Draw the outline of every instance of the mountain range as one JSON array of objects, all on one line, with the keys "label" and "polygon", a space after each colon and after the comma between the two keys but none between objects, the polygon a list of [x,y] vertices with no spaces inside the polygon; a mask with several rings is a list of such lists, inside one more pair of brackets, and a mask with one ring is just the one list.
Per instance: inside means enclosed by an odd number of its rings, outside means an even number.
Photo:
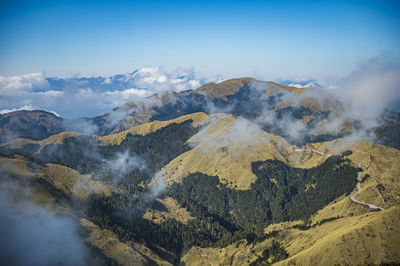
[{"label": "mountain range", "polygon": [[[40,225],[50,229],[41,237],[30,233],[22,234],[18,222],[1,239],[10,249],[4,249],[0,257],[19,265],[40,260],[48,264],[101,265],[365,265],[398,265],[400,259],[400,114],[385,108],[365,122],[348,102],[318,86],[283,84],[249,78],[238,78],[216,83],[207,83],[197,88],[177,91],[161,91],[127,103],[96,117],[72,119],[63,118],[46,111],[16,111],[0,115],[0,188],[4,197],[2,205],[19,211],[2,213],[6,221],[34,221],[40,232]],[[54,242],[53,235],[64,240],[52,247],[43,244],[52,256],[39,257],[34,255],[18,256],[39,243]],[[78,255],[72,259],[57,250],[73,246]],[[69,237],[59,237],[59,223],[70,231]],[[38,212],[44,218],[37,223]],[[115,80],[124,79],[115,75]]]}]

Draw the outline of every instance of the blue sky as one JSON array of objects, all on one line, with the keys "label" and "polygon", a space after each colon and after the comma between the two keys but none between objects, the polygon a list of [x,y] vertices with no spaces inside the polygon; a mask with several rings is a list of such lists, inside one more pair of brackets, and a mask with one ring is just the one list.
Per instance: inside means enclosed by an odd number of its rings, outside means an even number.
[{"label": "blue sky", "polygon": [[393,57],[400,57],[400,4],[396,1],[171,1],[15,1],[1,1],[0,14],[0,75],[5,76],[44,71],[46,75],[69,76],[77,74],[85,76],[125,73],[141,67],[158,65],[170,70],[179,67],[193,67],[203,75],[221,74],[227,77],[250,76],[266,79],[297,77],[319,78],[344,75],[355,69],[357,65],[371,58],[387,52]]}]

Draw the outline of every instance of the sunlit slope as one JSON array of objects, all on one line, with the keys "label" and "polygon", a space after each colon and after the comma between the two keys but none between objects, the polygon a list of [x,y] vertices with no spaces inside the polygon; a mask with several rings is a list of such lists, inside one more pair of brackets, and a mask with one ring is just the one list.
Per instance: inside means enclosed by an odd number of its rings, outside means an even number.
[{"label": "sunlit slope", "polygon": [[2,172],[3,175],[6,174],[18,175],[23,176],[34,176],[34,174],[28,166],[27,163],[26,159],[22,156],[16,156],[13,158],[9,158],[0,156],[0,168]]},{"label": "sunlit slope", "polygon": [[59,189],[67,193],[71,193],[75,196],[79,198],[86,198],[92,194],[100,194],[102,193],[108,196],[113,192],[118,191],[113,187],[97,180],[93,180],[93,177],[90,175],[83,175],[79,174],[76,170],[70,168],[62,165],[48,163],[43,169],[42,167],[37,176],[46,180],[54,186]]},{"label": "sunlit slope", "polygon": [[[112,192],[118,192],[115,188],[93,179],[90,175],[81,175],[75,170],[61,165],[55,164],[38,165],[21,156],[17,156],[13,158],[0,157],[0,168],[2,171],[0,178],[1,185],[18,200],[23,202],[28,201],[61,214],[66,213],[74,216],[74,211],[63,206],[60,192],[65,195],[69,195],[86,200],[89,195],[101,193],[108,195]],[[169,265],[171,264],[159,258],[156,254],[146,247],[138,243],[132,242],[126,243],[121,241],[115,234],[108,230],[99,227],[86,219],[81,219],[81,226],[88,230],[88,235],[86,241],[103,252],[106,257],[113,259],[121,265],[147,265],[151,264],[164,265]]]},{"label": "sunlit slope", "polygon": [[[57,164],[53,164],[39,165],[30,161],[26,158],[22,156],[17,156],[14,158],[10,158],[0,157],[0,167],[3,176],[4,182],[9,182],[10,177],[6,177],[5,175],[11,176],[16,180],[10,180],[13,182],[20,182],[18,183],[37,181],[43,180],[53,186],[67,195],[71,194],[75,197],[85,199],[90,195],[103,193],[107,195],[117,191],[114,187],[97,180],[93,180],[92,175],[81,175],[75,170],[65,166]],[[53,201],[56,199],[51,194],[43,196],[49,192],[42,189],[28,188],[27,189],[31,191],[30,195],[34,202],[42,202],[47,196],[49,201]]]},{"label": "sunlit slope", "polygon": [[89,230],[89,235],[86,240],[96,247],[103,251],[105,256],[113,259],[120,264],[128,266],[145,265],[153,264],[160,265],[171,265],[171,264],[161,259],[149,249],[141,244],[129,242],[129,243],[122,242],[114,233],[106,229],[102,229],[93,223],[85,219],[81,219],[80,224],[84,227]]},{"label": "sunlit slope", "polygon": [[[321,143],[309,144],[305,146],[306,152],[310,152],[306,149],[313,149],[328,154],[333,154],[342,152],[345,150],[351,150],[352,154],[347,157],[353,161],[361,164],[364,168],[361,174],[361,192],[355,198],[362,201],[386,208],[400,204],[400,151],[396,149],[389,147],[364,141],[358,141],[354,142],[354,139],[343,138],[333,141]],[[352,202],[348,196],[342,196],[319,211],[312,217],[312,222],[317,222],[323,219],[341,216],[357,215],[369,210],[368,207]],[[352,195],[356,190],[355,188]]]},{"label": "sunlit slope", "polygon": [[188,251],[186,255],[182,257],[182,262],[189,266],[201,266],[205,265],[209,266],[220,265],[249,265],[250,258],[254,257],[254,253],[251,253],[252,245],[248,245],[246,240],[242,240],[234,244],[228,245],[227,247],[219,249],[215,248],[206,248],[194,247]]},{"label": "sunlit slope", "polygon": [[12,149],[18,149],[23,147],[24,145],[29,144],[36,144],[42,147],[46,145],[53,144],[57,144],[62,143],[62,142],[65,138],[74,137],[82,135],[82,133],[74,132],[63,132],[56,134],[52,135],[47,138],[40,140],[35,140],[24,138],[18,138],[13,140],[8,143],[7,143],[0,145],[0,147],[3,146],[3,147],[7,146]]},{"label": "sunlit slope", "polygon": [[207,127],[191,138],[188,142],[192,145],[193,149],[179,156],[172,161],[160,171],[159,175],[165,179],[167,184],[171,184],[171,182],[178,182],[190,173],[199,172],[210,175],[215,175],[219,177],[222,183],[226,184],[230,187],[238,189],[248,189],[252,183],[257,179],[251,169],[251,162],[260,161],[271,159],[282,161],[294,167],[309,168],[316,166],[325,161],[326,157],[320,154],[308,152],[300,153],[294,151],[294,147],[288,143],[284,138],[268,133],[252,122],[246,119],[227,114],[216,114],[211,116],[210,123]]},{"label": "sunlit slope", "polygon": [[[104,136],[98,136],[94,135],[97,140],[99,140],[101,145],[118,145],[126,138],[127,134],[137,135],[141,135],[143,136],[156,131],[169,125],[174,123],[179,124],[189,120],[193,120],[193,126],[196,127],[200,126],[206,123],[209,119],[209,115],[201,112],[191,114],[182,116],[175,119],[164,121],[155,121],[141,124],[141,125],[131,127],[124,131],[117,133]],[[6,146],[12,149],[18,149],[22,148],[25,144],[36,144],[42,147],[51,144],[60,144],[65,138],[75,137],[83,135],[82,133],[74,132],[60,132],[62,133],[55,134],[49,137],[42,140],[37,140],[27,139],[21,138],[15,139],[5,144],[1,144],[0,146],[6,147]]]},{"label": "sunlit slope", "polygon": [[344,149],[352,151],[352,154],[348,156],[352,161],[360,163],[365,168],[361,176],[362,181],[361,184],[362,191],[356,196],[357,199],[387,208],[391,206],[400,204],[400,150],[385,146],[364,141],[352,143],[352,140],[344,138],[329,142],[312,144],[312,146],[322,151],[332,153],[340,151]]},{"label": "sunlit slope", "polygon": [[[156,121],[133,127],[121,133],[95,138],[99,141],[97,144],[114,148],[122,147],[121,143],[129,134],[145,136],[173,124],[179,129],[185,121],[201,130],[187,141],[191,148],[173,159],[157,174],[165,180],[167,185],[181,181],[191,173],[198,172],[217,177],[230,188],[246,190],[258,179],[252,170],[252,163],[269,159],[281,161],[293,167],[302,168],[310,168],[320,165],[331,155],[349,150],[353,152],[347,156],[357,168],[357,162],[363,166],[361,190],[356,199],[383,207],[385,211],[371,212],[367,207],[351,201],[348,195],[342,195],[314,214],[310,219],[308,226],[316,225],[304,231],[291,227],[304,223],[298,221],[267,226],[266,234],[277,230],[279,233],[258,244],[249,244],[243,240],[220,249],[194,247],[182,258],[186,265],[245,265],[253,261],[272,243],[272,239],[279,241],[291,256],[282,265],[294,262],[298,265],[322,264],[328,266],[332,262],[354,264],[400,261],[399,248],[400,162],[400,151],[395,149],[365,141],[355,142],[348,138],[338,139],[334,141],[310,144],[299,147],[289,144],[284,138],[267,132],[251,121],[247,119],[229,114],[215,114],[196,113],[165,121]],[[0,168],[13,174],[43,180],[60,191],[81,199],[86,199],[92,194],[103,194],[107,197],[113,192],[121,192],[89,175],[81,175],[77,170],[57,164],[45,163],[38,165],[20,155],[13,158],[0,158]],[[88,223],[92,234],[89,241],[95,246],[103,250],[106,256],[113,258],[120,263],[128,265],[145,263],[146,256],[158,264],[165,263],[144,247],[132,242],[123,243],[111,229],[106,230]],[[196,219],[195,212],[191,213],[170,196],[155,200],[166,208],[157,209],[147,208],[141,217],[158,225],[175,220],[185,225]],[[21,148],[26,144],[37,144],[42,148],[50,144],[62,143],[65,138],[76,137],[81,134],[71,132],[64,132],[40,141],[21,139],[12,142],[13,148]],[[56,203],[57,198],[43,192],[33,194],[35,202]],[[310,101],[308,107],[318,109],[314,102]],[[332,221],[325,220],[329,218],[336,218]],[[325,257],[331,258],[324,262]],[[321,226],[317,224],[325,221]]]},{"label": "sunlit slope", "polygon": [[101,142],[101,145],[119,145],[125,138],[127,134],[138,135],[146,135],[152,132],[154,132],[173,123],[179,124],[188,120],[193,120],[193,126],[196,127],[200,126],[206,123],[209,119],[209,115],[204,113],[201,112],[182,116],[178,118],[166,121],[155,121],[142,124],[138,126],[134,126],[122,132],[105,136],[100,136],[96,138]]},{"label": "sunlit slope", "polygon": [[36,171],[33,165],[22,156],[15,156],[15,158],[8,158],[0,156],[0,185],[18,201],[28,201],[54,209],[62,209],[57,203],[57,199],[47,188],[42,186],[37,182]]},{"label": "sunlit slope", "polygon": [[[341,153],[346,150],[353,151],[347,157],[356,163],[363,164],[364,170],[361,175],[363,181],[361,185],[362,191],[355,197],[360,200],[378,205],[389,209],[372,213],[368,207],[355,203],[347,196],[343,195],[326,206],[311,217],[310,222],[314,227],[304,231],[276,226],[274,230],[282,231],[274,238],[282,243],[291,257],[286,262],[293,261],[300,265],[314,265],[321,260],[324,265],[333,265],[332,260],[337,263],[354,265],[366,263],[375,263],[400,261],[400,233],[399,228],[400,210],[399,205],[400,151],[386,146],[365,142],[351,142],[345,138],[330,142],[309,144],[299,150],[288,146],[285,153],[289,156],[273,157],[277,159],[285,158],[286,162],[292,165],[310,163],[318,166],[328,155]],[[256,253],[260,254],[273,241],[269,239],[253,247],[242,243],[230,245],[222,249],[194,247],[182,258],[187,265],[243,265],[256,259]],[[184,168],[196,163],[195,158],[199,157],[201,153],[188,156],[202,146],[199,140],[194,149],[180,156],[165,168],[175,174],[174,169],[178,171],[181,164]],[[223,144],[223,140],[219,140],[210,154],[211,160],[203,159],[203,163],[213,166],[213,161],[217,158],[224,162],[229,153],[215,155]],[[213,130],[218,133],[218,129],[229,122],[233,124],[234,117],[226,118],[208,127],[208,134],[212,136]],[[333,221],[326,222],[319,226],[315,224],[330,218],[337,218]],[[198,137],[200,133],[193,137],[190,141],[207,139]],[[264,148],[276,151],[273,145],[266,145]],[[248,256],[249,261],[239,259]],[[281,155],[284,145],[278,145],[281,149]],[[206,174],[208,167],[203,167]],[[255,249],[254,254],[249,249]],[[215,163],[215,169],[219,165]],[[196,165],[197,169],[203,169]],[[325,262],[323,258],[329,258]],[[176,167],[173,163],[178,163]],[[185,173],[180,175],[184,177]],[[253,131],[252,135],[256,136]]]},{"label": "sunlit slope", "polygon": [[400,260],[400,229],[398,225],[400,221],[400,207],[396,206],[382,212],[371,212],[356,216],[337,219],[303,231],[296,228],[289,228],[295,224],[291,223],[286,226],[269,226],[278,231],[276,235],[262,242],[254,244],[249,244],[244,240],[221,249],[215,248],[204,248],[194,247],[181,259],[188,265],[248,265],[252,262],[267,248],[271,245],[273,239],[280,242],[289,254],[289,258],[279,262],[274,265],[334,265],[338,263],[345,265],[356,265],[372,263],[377,264],[384,262],[395,262]]},{"label": "sunlit slope", "polygon": [[284,261],[277,263],[277,265],[333,265],[337,263],[344,264],[355,265],[371,263],[379,264],[383,262],[395,262],[400,260],[400,221],[400,207],[396,206],[384,211],[368,213],[358,216],[342,218],[302,232],[297,229],[284,233],[285,237],[282,239],[291,257]]},{"label": "sunlit slope", "polygon": [[226,96],[232,95],[238,92],[241,88],[246,87],[253,87],[257,89],[261,89],[265,91],[269,95],[273,95],[280,90],[284,90],[299,93],[305,91],[305,88],[300,88],[289,86],[282,85],[274,82],[268,82],[256,80],[248,77],[238,78],[228,80],[218,83],[209,83],[202,86],[195,90],[196,93],[205,94],[208,99],[220,99],[227,100]]},{"label": "sunlit slope", "polygon": [[170,197],[159,199],[155,199],[159,202],[166,207],[166,210],[157,210],[149,208],[146,211],[143,215],[143,218],[153,222],[154,223],[161,223],[166,220],[173,219],[180,222],[184,224],[193,219],[195,219],[186,208],[182,208],[174,199]]}]

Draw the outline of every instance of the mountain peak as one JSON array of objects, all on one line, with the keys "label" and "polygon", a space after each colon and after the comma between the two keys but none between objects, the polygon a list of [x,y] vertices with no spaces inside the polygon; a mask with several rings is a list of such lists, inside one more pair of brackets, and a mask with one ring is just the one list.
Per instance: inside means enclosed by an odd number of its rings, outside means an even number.
[{"label": "mountain peak", "polygon": [[226,99],[226,96],[234,94],[244,87],[252,87],[256,88],[260,90],[275,89],[283,89],[288,91],[300,93],[306,90],[304,87],[300,88],[292,86],[288,86],[277,83],[270,81],[262,81],[249,77],[243,77],[241,78],[236,78],[223,81],[219,83],[207,83],[195,90],[195,92],[206,95],[208,99],[212,99],[219,98]]},{"label": "mountain peak", "polygon": [[195,90],[195,92],[202,94],[205,94],[209,99],[222,98],[226,98],[227,95],[231,95],[236,93],[238,91],[243,87],[248,86],[246,87],[250,87],[255,79],[247,77],[243,77],[245,78],[238,78],[226,80],[219,83],[207,83]]}]

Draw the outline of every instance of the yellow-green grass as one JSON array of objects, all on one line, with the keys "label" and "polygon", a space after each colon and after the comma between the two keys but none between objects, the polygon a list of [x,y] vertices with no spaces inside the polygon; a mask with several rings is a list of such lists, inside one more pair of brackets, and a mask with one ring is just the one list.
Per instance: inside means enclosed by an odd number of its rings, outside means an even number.
[{"label": "yellow-green grass", "polygon": [[315,227],[305,231],[301,231],[297,229],[288,230],[282,234],[281,241],[291,257],[286,260],[276,264],[278,265],[333,265],[337,263],[343,264],[354,265],[372,263],[379,264],[383,262],[400,262],[400,226],[400,207],[396,206],[389,209],[378,212],[370,212],[357,216],[341,218]]},{"label": "yellow-green grass", "polygon": [[400,152],[399,150],[382,145],[372,143],[365,141],[357,141],[350,139],[338,139],[338,140],[322,143],[317,143],[312,145],[314,148],[331,153],[337,153],[346,150],[351,150],[352,154],[348,158],[355,162],[359,163],[365,168],[361,175],[361,179],[363,179],[361,186],[362,191],[356,196],[356,199],[386,208],[400,204]]},{"label": "yellow-green grass", "polygon": [[35,140],[23,138],[18,138],[13,140],[8,143],[3,144],[0,146],[11,145],[10,148],[14,149],[18,149],[23,147],[26,144],[37,144],[41,146],[39,147],[42,147],[49,144],[55,144],[62,143],[62,142],[65,138],[74,137],[81,135],[82,135],[82,133],[74,132],[63,132],[56,134],[52,135],[47,138],[40,140]]},{"label": "yellow-green grass", "polygon": [[30,176],[34,176],[34,173],[28,168],[26,159],[22,156],[17,155],[13,158],[9,158],[0,156],[0,168],[3,172],[15,175]]},{"label": "yellow-green grass", "polygon": [[87,198],[91,194],[99,194],[103,193],[107,196],[111,195],[112,192],[118,191],[113,187],[111,185],[107,185],[102,182],[93,179],[91,175],[82,175],[74,169],[61,165],[57,164],[53,164],[49,163],[43,168],[38,172],[38,177],[46,180],[59,189],[63,191],[68,193],[70,192],[76,196],[80,198]]},{"label": "yellow-green grass", "polygon": [[119,264],[128,266],[143,265],[149,265],[145,257],[147,257],[153,260],[159,265],[172,265],[165,261],[160,258],[150,250],[144,246],[140,244],[131,242],[127,243],[120,241],[116,235],[112,232],[106,229],[102,229],[88,220],[84,219],[81,219],[81,225],[86,228],[90,230],[90,234],[87,240],[94,246],[102,250],[104,255],[117,261]]},{"label": "yellow-green grass", "polygon": [[226,114],[215,114],[211,116],[209,125],[197,134],[187,141],[193,148],[174,159],[159,172],[159,176],[165,179],[166,184],[171,184],[174,182],[179,182],[190,173],[199,172],[209,175],[217,175],[221,182],[232,188],[243,190],[248,189],[257,178],[252,171],[251,166],[251,162],[273,159],[282,161],[294,167],[309,168],[319,165],[326,160],[326,156],[317,153],[309,152],[295,152],[293,148],[286,140],[279,136],[268,133],[260,128],[252,122],[243,118],[238,118],[232,115]]},{"label": "yellow-green grass", "polygon": [[147,123],[141,124],[142,125],[132,127],[124,131],[118,133],[105,136],[95,136],[100,141],[101,145],[119,145],[126,137],[128,133],[135,135],[146,135],[152,132],[154,132],[173,123],[179,124],[184,122],[188,120],[193,120],[193,126],[196,127],[200,126],[204,124],[209,120],[209,116],[207,114],[200,112],[182,116],[178,118],[166,121],[155,121]]},{"label": "yellow-green grass", "polygon": [[269,95],[274,95],[280,90],[284,90],[297,93],[305,92],[305,88],[300,88],[289,86],[282,85],[274,82],[259,81],[252,78],[245,77],[243,78],[237,78],[228,80],[218,83],[211,83],[205,84],[197,89],[196,88],[196,92],[205,94],[207,98],[212,99],[222,99],[227,101],[227,96],[232,95],[239,91],[243,86],[252,87],[263,90]]},{"label": "yellow-green grass", "polygon": [[251,248],[252,246],[248,244],[246,240],[242,240],[228,246],[220,249],[216,248],[201,248],[196,246],[191,248],[182,258],[182,262],[189,266],[201,266],[205,265],[209,266],[220,265],[248,265],[249,259],[251,255]]},{"label": "yellow-green grass", "polygon": [[188,265],[248,265],[258,257],[267,248],[271,246],[272,240],[279,241],[289,254],[289,258],[275,264],[278,265],[333,265],[337,263],[351,265],[356,265],[372,263],[377,264],[384,262],[400,262],[400,254],[400,207],[396,206],[380,212],[369,212],[361,215],[341,218],[316,226],[304,231],[289,227],[294,225],[289,223],[284,224],[270,225],[270,229],[281,230],[277,235],[257,244],[248,244],[243,240],[222,248],[206,248],[194,247],[181,259]]},{"label": "yellow-green grass", "polygon": [[153,222],[154,223],[160,223],[164,221],[169,219],[173,219],[177,221],[184,223],[182,224],[187,224],[189,220],[195,219],[186,208],[182,208],[174,199],[170,197],[159,199],[155,199],[164,205],[167,209],[167,211],[153,210],[155,209],[148,208],[145,213],[144,212],[143,218]]},{"label": "yellow-green grass", "polygon": [[9,196],[11,196],[13,200],[24,202],[31,202],[38,205],[58,211],[65,211],[65,208],[57,204],[57,199],[48,191],[39,184],[34,182],[37,177],[35,172],[38,168],[37,165],[30,163],[29,168],[27,159],[19,155],[14,158],[0,157],[0,168],[2,172],[0,176],[0,186],[8,192]]}]

